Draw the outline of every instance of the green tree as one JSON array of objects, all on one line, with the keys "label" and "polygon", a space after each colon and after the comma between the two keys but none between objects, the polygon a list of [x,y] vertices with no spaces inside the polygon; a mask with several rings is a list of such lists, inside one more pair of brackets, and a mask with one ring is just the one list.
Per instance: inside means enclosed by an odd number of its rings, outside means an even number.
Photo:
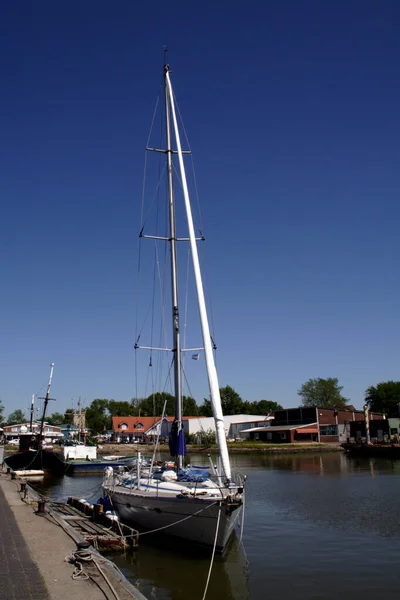
[{"label": "green tree", "polygon": [[0,401],[0,424],[3,423],[4,407],[4,406],[1,400]]},{"label": "green tree", "polygon": [[7,420],[7,424],[9,425],[20,424],[25,422],[25,417],[24,413],[21,409],[17,409],[9,415]]},{"label": "green tree", "polygon": [[198,406],[194,398],[189,396],[183,396],[183,415],[186,416],[197,416],[198,414]]},{"label": "green tree", "polygon": [[127,401],[123,401],[109,400],[108,405],[108,409],[111,416],[138,416],[138,409],[134,406],[133,406],[131,402]]},{"label": "green tree", "polygon": [[[250,404],[243,401],[239,394],[229,385],[219,389],[221,400],[223,414],[228,415],[241,414]],[[211,400],[205,398],[202,405],[198,406],[198,415],[208,417],[213,416]]]},{"label": "green tree", "polygon": [[392,381],[381,382],[374,386],[368,387],[365,393],[366,399],[370,406],[371,411],[384,413],[390,417],[396,417],[400,416],[400,381]]},{"label": "green tree", "polygon": [[224,386],[226,387],[220,388],[220,392],[222,408],[224,415],[233,415],[242,413],[242,409],[243,401],[239,394],[230,386]]},{"label": "green tree", "polygon": [[64,414],[64,416],[63,423],[67,424],[71,424],[73,423],[73,419],[74,411],[72,408],[67,408]]},{"label": "green tree", "polygon": [[278,410],[282,410],[283,408],[281,405],[274,401],[264,399],[259,401],[252,402],[254,412],[250,412],[249,414],[265,415],[274,412]]},{"label": "green tree", "polygon": [[169,416],[175,416],[175,399],[173,395],[165,392],[156,392],[158,393],[151,394],[148,398],[144,399],[140,402],[138,407],[140,411],[141,416],[161,416],[163,411],[164,402],[167,401],[165,414]]},{"label": "green tree", "polygon": [[302,406],[313,406],[321,408],[327,408],[344,409],[348,403],[350,401],[341,395],[343,387],[338,384],[338,378],[329,378],[325,379],[321,378],[317,378],[313,379],[310,379],[302,385],[298,391],[298,395],[302,398]]},{"label": "green tree", "polygon": [[109,404],[109,400],[105,399],[94,399],[91,404],[86,410],[86,426],[90,429],[92,434],[104,432],[104,429],[110,429],[111,425],[111,420],[108,409]]},{"label": "green tree", "polygon": [[212,417],[213,415],[212,411],[211,400],[206,398],[204,398],[203,403],[198,408],[198,414],[199,416],[208,417]]},{"label": "green tree", "polygon": [[47,417],[46,420],[48,424],[56,426],[60,425],[64,423],[64,416],[62,413],[56,412]]}]

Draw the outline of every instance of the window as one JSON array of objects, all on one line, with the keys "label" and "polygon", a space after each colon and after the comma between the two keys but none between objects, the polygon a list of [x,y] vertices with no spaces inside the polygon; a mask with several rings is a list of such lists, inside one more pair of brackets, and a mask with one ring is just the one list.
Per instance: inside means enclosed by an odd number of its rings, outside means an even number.
[{"label": "window", "polygon": [[126,423],[122,423],[118,425],[118,428],[122,429],[120,430],[124,430],[128,429],[128,425]]},{"label": "window", "polygon": [[321,425],[320,428],[320,435],[327,436],[337,436],[338,434],[338,426],[336,425]]},{"label": "window", "polygon": [[280,435],[280,439],[285,440],[286,440],[286,432],[281,432]]},{"label": "window", "polygon": [[272,440],[272,432],[267,432],[267,438],[268,440]]},{"label": "window", "polygon": [[133,427],[136,429],[143,429],[143,424],[140,422],[139,422]]}]

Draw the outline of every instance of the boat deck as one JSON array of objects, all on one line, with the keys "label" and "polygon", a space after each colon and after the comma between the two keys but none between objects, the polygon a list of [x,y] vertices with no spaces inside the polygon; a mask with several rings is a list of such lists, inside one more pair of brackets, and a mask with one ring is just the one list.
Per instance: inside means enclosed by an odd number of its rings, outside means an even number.
[{"label": "boat deck", "polygon": [[69,498],[68,504],[63,503],[51,502],[47,506],[50,510],[52,515],[59,523],[62,527],[63,523],[67,524],[84,537],[87,542],[100,551],[111,550],[115,551],[130,548],[135,550],[138,546],[138,532],[130,527],[112,519],[103,513],[96,513],[91,506],[82,502],[76,498]]}]

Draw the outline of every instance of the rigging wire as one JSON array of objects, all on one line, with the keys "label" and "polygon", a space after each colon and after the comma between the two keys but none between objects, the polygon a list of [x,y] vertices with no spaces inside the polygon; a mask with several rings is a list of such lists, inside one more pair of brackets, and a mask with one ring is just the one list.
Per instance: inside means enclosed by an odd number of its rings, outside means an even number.
[{"label": "rigging wire", "polygon": [[146,186],[147,164],[147,149],[149,145],[156,116],[160,99],[161,92],[159,87],[158,97],[157,97],[155,107],[153,113],[150,129],[146,144],[144,164],[144,170],[142,188],[141,216],[140,224],[141,226],[141,231],[144,226],[144,212],[145,194]]},{"label": "rigging wire", "polygon": [[[187,259],[186,280],[186,293],[185,298],[184,321],[184,328],[183,343],[183,347],[186,348],[187,346],[187,326],[188,304],[188,297],[189,281],[190,259],[190,248],[189,246]],[[186,353],[183,353],[183,357],[181,362],[182,366],[182,371],[184,371],[186,358]]]},{"label": "rigging wire", "polygon": [[182,116],[180,110],[179,105],[176,96],[174,91],[174,98],[175,104],[179,118],[180,122],[188,148],[190,152],[191,161],[194,187],[195,187],[197,205],[198,215],[200,223],[201,228],[203,231],[203,222],[200,204],[197,183],[196,175],[195,173],[193,156],[189,139],[187,134]]},{"label": "rigging wire", "polygon": [[[145,155],[145,161],[142,190],[141,225],[139,240],[139,249],[138,256],[139,260],[138,269],[138,280],[140,280],[141,252],[141,245],[143,230],[155,203],[156,205],[156,235],[157,235],[159,219],[159,209],[160,205],[159,198],[160,185],[164,175],[165,167],[161,170],[161,157],[159,157],[158,166],[158,176],[157,183],[152,200],[145,216],[146,177],[147,175],[147,154],[160,102],[161,95],[163,88],[163,77],[162,75],[160,83],[156,102],[152,118],[149,134],[147,139]],[[150,311],[151,313],[150,337],[153,338],[154,325],[155,285],[156,261],[156,256],[154,257],[153,278],[153,288],[152,301],[148,304],[150,305],[138,336],[139,322],[139,308],[140,286],[138,281],[137,289],[136,331],[135,334],[136,345],[145,326]],[[135,354],[135,368],[136,390],[136,397],[138,397],[138,361],[136,351]],[[160,118],[160,144],[162,139],[162,128],[164,118]],[[149,365],[152,366],[152,352],[150,349]],[[148,384],[148,372],[147,374],[146,389]],[[150,346],[153,346],[151,341]]]},{"label": "rigging wire", "polygon": [[[174,92],[174,98],[180,122],[188,148],[190,152],[190,158],[192,170],[193,182],[195,193],[198,216],[200,224],[200,234],[204,239],[204,229],[198,188],[193,156],[190,143],[184,123],[176,97]],[[206,282],[206,292],[210,318],[211,323],[212,341],[214,349],[214,353],[215,363],[217,360],[217,352],[216,354],[217,347],[215,342],[216,336],[215,331],[215,325],[211,295],[209,291],[211,289],[209,273],[207,267],[208,264],[207,249],[206,243],[204,248],[205,260],[202,264],[202,272],[204,273]],[[179,174],[174,168],[178,181],[182,186]]]},{"label": "rigging wire", "polygon": [[[152,305],[151,327],[150,330],[150,346],[153,346],[154,318],[155,296],[155,284],[157,264],[157,240],[154,240],[155,247],[153,271],[153,282]],[[157,198],[156,205],[156,213],[155,217],[156,223],[156,228],[155,235],[158,235],[159,214],[160,210],[160,193],[161,171],[161,161],[159,158],[158,165],[158,180],[156,192],[154,198]],[[149,367],[153,366],[152,365],[152,350],[150,350]],[[162,131],[160,128],[160,142],[162,138]],[[160,91],[157,101],[157,106],[160,96]],[[149,138],[146,147],[147,148],[149,144]],[[152,379],[153,381],[153,374]],[[153,391],[154,394],[154,388]]]},{"label": "rigging wire", "polygon": [[[146,146],[144,161],[144,167],[142,187],[141,209],[140,226],[141,227],[140,231],[142,232],[144,227],[144,208],[146,188],[147,160],[147,149],[151,136],[157,112],[161,91],[161,84],[159,87],[158,94],[153,114]],[[139,293],[141,281],[140,277],[141,273],[141,236],[139,236],[138,245],[138,258],[136,284],[136,300],[135,333],[135,342],[137,343],[138,339],[139,307],[139,299],[140,295]],[[136,351],[134,364],[135,374],[135,389],[136,399],[138,396],[138,365]]]},{"label": "rigging wire", "polygon": [[[159,343],[159,347],[167,347],[167,330],[166,326],[165,303],[166,286],[164,285],[167,266],[167,247],[165,244],[164,249],[164,260],[163,271],[161,271],[161,264],[159,254],[157,255],[158,275],[160,299],[160,320]],[[160,351],[157,355],[157,367],[156,371],[160,386],[161,384],[162,367],[164,363],[164,353]],[[157,252],[158,250],[158,244],[157,246]]]}]

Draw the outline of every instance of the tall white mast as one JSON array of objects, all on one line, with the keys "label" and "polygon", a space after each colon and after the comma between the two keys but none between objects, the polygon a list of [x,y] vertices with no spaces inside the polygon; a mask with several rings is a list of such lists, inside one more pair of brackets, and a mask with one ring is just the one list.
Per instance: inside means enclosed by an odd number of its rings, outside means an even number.
[{"label": "tall white mast", "polygon": [[227,480],[231,480],[231,470],[226,439],[224,422],[220,396],[218,378],[214,360],[208,320],[203,286],[191,208],[180,138],[175,108],[173,92],[169,74],[169,68],[167,64],[165,67],[165,76],[172,116],[183,192],[187,219],[189,236],[197,294],[205,357],[213,414],[216,427],[216,434],[223,470]]}]

